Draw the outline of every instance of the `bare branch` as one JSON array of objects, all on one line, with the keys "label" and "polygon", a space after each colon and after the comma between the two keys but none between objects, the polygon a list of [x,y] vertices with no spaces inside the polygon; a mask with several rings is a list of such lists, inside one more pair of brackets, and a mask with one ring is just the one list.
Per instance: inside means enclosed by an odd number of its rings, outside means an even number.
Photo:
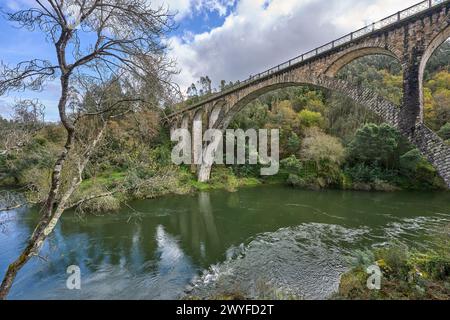
[{"label": "bare branch", "polygon": [[4,211],[8,211],[20,208],[27,205],[26,201],[18,194],[17,193],[5,190],[1,190],[3,191],[0,191],[0,212]]},{"label": "bare branch", "polygon": [[37,60],[25,61],[20,63],[13,67],[8,66],[2,62],[0,64],[0,96],[10,91],[22,91],[26,89],[33,90],[42,90],[43,86],[46,82],[55,78],[58,67],[53,65],[48,61],[35,59]]}]

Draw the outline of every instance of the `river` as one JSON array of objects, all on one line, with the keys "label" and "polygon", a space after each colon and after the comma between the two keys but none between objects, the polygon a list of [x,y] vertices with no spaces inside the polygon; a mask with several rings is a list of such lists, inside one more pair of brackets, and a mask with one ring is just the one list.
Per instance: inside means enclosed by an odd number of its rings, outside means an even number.
[{"label": "river", "polygon": [[[430,232],[450,223],[450,194],[446,192],[402,192],[382,193],[327,190],[321,192],[297,190],[281,186],[263,186],[241,189],[236,192],[217,191],[179,196],[168,196],[152,200],[135,201],[118,213],[80,218],[72,212],[66,212],[52,235],[45,245],[40,256],[32,259],[19,274],[10,293],[10,299],[177,299],[188,294],[205,297],[237,292],[251,298],[271,297],[313,299],[325,299],[337,290],[340,275],[348,269],[356,252],[395,241],[417,246],[427,246]],[[24,246],[36,222],[38,212],[32,208],[8,212],[9,222],[0,227],[0,274],[3,275],[8,265]],[[81,271],[81,290],[70,290],[66,288],[67,268],[71,265],[78,265]]]}]

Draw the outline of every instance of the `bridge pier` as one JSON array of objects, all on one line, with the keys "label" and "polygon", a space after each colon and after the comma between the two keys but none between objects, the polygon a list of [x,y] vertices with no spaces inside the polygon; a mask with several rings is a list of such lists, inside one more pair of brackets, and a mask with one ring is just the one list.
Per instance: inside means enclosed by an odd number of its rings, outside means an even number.
[{"label": "bridge pier", "polygon": [[192,159],[191,172],[197,172],[197,166],[202,164],[202,157],[203,135],[203,110],[199,110],[195,112],[192,122]]},{"label": "bridge pier", "polygon": [[423,88],[422,84],[423,75],[420,71],[420,65],[421,55],[414,50],[411,54],[411,61],[406,62],[403,71],[403,101],[399,118],[399,130],[406,135],[410,135],[413,134],[417,124],[423,123]]},{"label": "bridge pier", "polygon": [[[211,173],[212,165],[213,160],[211,155],[217,151],[214,144],[210,143],[205,143],[201,163],[198,167],[197,178],[199,182],[205,182],[209,181]],[[208,116],[208,129],[213,129],[216,124],[218,120],[223,107],[219,104],[213,107]]]},{"label": "bridge pier", "polygon": [[[199,166],[197,178],[199,182],[208,182],[210,178],[211,173],[212,165],[209,164],[205,162]],[[205,154],[210,155],[212,146],[210,143],[205,149]],[[207,160],[213,160],[211,159],[204,159]]]}]

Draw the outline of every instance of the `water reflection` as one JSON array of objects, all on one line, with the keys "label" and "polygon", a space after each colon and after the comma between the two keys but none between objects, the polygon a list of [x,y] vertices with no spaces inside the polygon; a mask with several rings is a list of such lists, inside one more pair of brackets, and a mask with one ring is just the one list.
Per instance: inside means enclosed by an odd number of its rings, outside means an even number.
[{"label": "water reflection", "polygon": [[[184,196],[171,196],[153,200],[134,202],[133,206],[138,210],[145,213],[140,220],[129,221],[130,213],[126,211],[101,217],[89,217],[81,221],[70,212],[66,213],[41,253],[47,261],[35,257],[19,275],[11,293],[11,298],[86,298],[154,299],[161,298],[177,298],[194,277],[210,266],[233,258],[255,240],[259,249],[252,254],[252,259],[233,264],[251,274],[257,267],[265,271],[270,265],[267,252],[272,252],[280,264],[275,267],[281,271],[293,261],[300,261],[311,270],[316,266],[334,264],[322,257],[307,251],[311,239],[321,239],[322,252],[335,252],[336,247],[347,250],[397,237],[417,241],[418,233],[425,233],[431,222],[439,227],[450,213],[449,193],[370,193],[333,191],[315,192],[294,190],[281,187],[265,187],[240,190],[234,193],[221,191]],[[0,274],[4,273],[8,265],[23,247],[36,222],[38,212],[34,210],[14,212],[15,218],[7,224],[7,233],[0,233]],[[82,272],[82,291],[70,291],[65,288],[66,268],[72,264],[79,265]],[[266,243],[262,234],[288,235],[297,238],[292,244],[288,241]],[[325,235],[330,228],[309,226],[320,225],[341,226],[345,231],[336,234],[342,241],[335,242]],[[360,241],[345,241],[345,235],[351,234],[351,230],[365,230]],[[279,232],[284,228],[295,230],[309,230],[307,236],[290,232]],[[427,227],[419,219],[426,219]],[[276,281],[283,282],[282,277],[278,277]],[[245,276],[239,280],[245,283]],[[339,263],[338,272],[343,267]]]},{"label": "water reflection", "polygon": [[220,243],[218,232],[215,223],[210,200],[210,194],[202,191],[199,195],[199,210],[202,215],[203,220],[205,227],[207,233],[208,239],[207,243],[210,243],[214,250],[219,249]]}]

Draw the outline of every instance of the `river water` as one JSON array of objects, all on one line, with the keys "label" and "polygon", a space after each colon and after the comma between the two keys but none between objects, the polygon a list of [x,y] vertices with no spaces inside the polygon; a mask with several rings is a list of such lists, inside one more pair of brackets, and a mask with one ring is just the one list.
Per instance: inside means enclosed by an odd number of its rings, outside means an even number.
[{"label": "river water", "polygon": [[[382,193],[343,191],[302,191],[280,186],[266,186],[241,189],[233,193],[219,191],[180,196],[172,196],[130,203],[133,210],[125,207],[121,212],[100,216],[77,217],[73,212],[65,213],[55,232],[46,243],[39,257],[33,258],[19,274],[9,296],[12,299],[176,299],[189,294],[201,297],[208,297],[236,293],[255,298],[275,297],[282,298],[325,299],[337,290],[340,275],[350,267],[355,253],[391,242],[403,242],[410,245],[428,247],[429,234],[450,223],[450,194],[433,192],[404,192]],[[25,245],[39,214],[31,208],[8,213],[8,222],[0,226],[0,273],[3,277],[7,266]],[[81,271],[81,290],[70,290],[66,288],[67,268],[71,265],[78,265]]]}]

